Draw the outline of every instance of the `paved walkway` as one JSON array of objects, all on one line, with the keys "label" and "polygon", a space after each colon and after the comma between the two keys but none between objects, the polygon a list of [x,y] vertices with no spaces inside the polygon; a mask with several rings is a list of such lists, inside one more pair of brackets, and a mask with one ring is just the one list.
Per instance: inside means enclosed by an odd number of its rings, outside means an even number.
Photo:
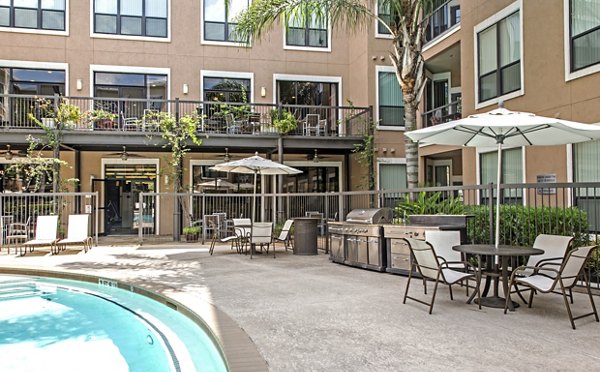
[{"label": "paved walkway", "polygon": [[[209,256],[206,248],[183,245],[172,247],[162,245],[153,247],[97,247],[87,254],[48,256],[15,257],[0,253],[0,265],[39,266],[72,271],[86,272],[125,280],[162,292],[188,294],[188,300],[209,302],[228,315],[247,333],[272,371],[387,371],[410,370],[482,370],[490,368],[508,370],[600,370],[600,325],[590,317],[577,321],[578,330],[571,329],[561,297],[556,295],[543,295],[536,298],[533,310],[522,307],[507,315],[496,309],[478,310],[476,305],[465,305],[462,289],[455,288],[455,301],[450,301],[447,288],[440,287],[433,314],[429,315],[423,305],[413,302],[403,305],[402,296],[406,283],[405,277],[362,270],[331,263],[325,255],[311,256],[295,256],[278,251],[277,259],[263,254],[252,259],[234,253],[224,246],[217,247],[214,256]],[[575,293],[574,314],[588,312],[589,304],[586,295]],[[415,295],[422,295],[422,285],[417,281],[411,291]]]}]

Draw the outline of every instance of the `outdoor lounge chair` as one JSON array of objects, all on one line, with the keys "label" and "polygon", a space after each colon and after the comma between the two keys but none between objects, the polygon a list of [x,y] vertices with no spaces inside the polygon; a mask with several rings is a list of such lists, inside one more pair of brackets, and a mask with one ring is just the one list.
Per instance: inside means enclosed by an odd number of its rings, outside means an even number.
[{"label": "outdoor lounge chair", "polygon": [[33,252],[34,248],[38,246],[49,246],[53,253],[57,240],[58,216],[53,215],[51,216],[38,216],[37,218],[35,235],[34,239],[24,242],[22,247],[19,248],[19,255],[24,256],[27,252],[27,248],[31,252]]},{"label": "outdoor lounge chair", "polygon": [[76,215],[69,215],[68,220],[67,238],[60,240],[56,243],[56,251],[65,250],[67,245],[80,245],[86,254],[92,247],[92,238],[88,235],[89,225],[89,214],[80,214]]},{"label": "outdoor lounge chair", "polygon": [[[541,234],[536,237],[532,248],[538,248],[544,250],[544,253],[540,255],[530,255],[525,266],[531,267],[550,266],[559,269],[568,251],[572,244],[573,237],[556,235]],[[535,270],[531,269],[520,270],[518,275],[523,277],[533,275]],[[527,303],[521,293],[522,291],[515,284],[515,291],[526,305]],[[571,289],[569,289],[569,296],[571,300],[573,304],[573,298]],[[553,277],[553,272],[546,272],[547,276]]]},{"label": "outdoor lounge chair", "polygon": [[[466,261],[462,263],[471,268],[474,272],[461,272],[449,268],[447,262],[440,263],[434,249],[431,244],[425,241],[409,238],[404,238],[408,245],[411,253],[411,267],[403,301],[404,305],[407,298],[423,304],[429,306],[429,315],[432,311],[439,282],[449,285],[451,301],[453,298],[452,290],[451,286],[468,278],[475,278],[477,284],[475,289],[477,293],[479,301],[479,308],[481,309],[479,281],[480,273],[476,271],[474,267]],[[413,297],[408,296],[410,284],[415,268],[424,280],[434,281],[435,283],[433,294],[430,303],[424,301]]]},{"label": "outdoor lounge chair", "polygon": [[293,220],[290,219],[285,221],[284,225],[279,235],[279,236],[274,238],[273,248],[275,251],[275,242],[281,242],[284,244],[285,250],[286,252],[289,248],[293,248],[291,246],[291,235],[290,231],[293,225]]},{"label": "outdoor lounge chair", "polygon": [[[591,293],[589,279],[585,270],[585,266],[593,251],[599,246],[588,246],[575,249],[569,252],[559,269],[546,266],[522,266],[513,271],[509,284],[509,288],[517,284],[529,287],[541,293],[556,293],[562,295],[572,327],[576,329],[574,320],[589,316],[594,315],[596,322],[600,321]],[[591,312],[573,317],[567,296],[566,289],[571,290],[577,283],[582,275],[585,286],[591,304],[592,310]],[[524,277],[519,277],[519,273],[527,272],[528,270],[532,270],[534,274]],[[532,289],[529,299],[528,308],[532,307],[534,292]],[[511,301],[510,296],[507,296],[504,311],[506,315],[509,301]],[[560,292],[555,291],[560,286]]]}]

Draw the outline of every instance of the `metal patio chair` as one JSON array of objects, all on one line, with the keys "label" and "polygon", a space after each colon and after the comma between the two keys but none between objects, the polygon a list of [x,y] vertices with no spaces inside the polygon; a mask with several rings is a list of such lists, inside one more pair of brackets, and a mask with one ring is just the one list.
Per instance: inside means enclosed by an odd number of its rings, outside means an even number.
[{"label": "metal patio chair", "polygon": [[[531,309],[535,291],[542,293],[552,293],[561,294],[563,298],[571,324],[572,328],[576,329],[574,320],[593,315],[598,323],[600,320],[591,293],[589,279],[585,270],[585,265],[598,245],[575,248],[569,252],[559,269],[553,268],[546,266],[521,266],[514,270],[511,276],[509,284],[509,288],[517,284],[529,287],[531,290],[528,305]],[[574,317],[570,307],[566,290],[570,290],[577,284],[580,277],[583,277],[584,284],[591,303],[592,310],[591,312]],[[519,277],[519,273],[527,272],[528,270],[532,270],[534,274],[524,277]],[[506,314],[511,295],[507,296],[504,312]],[[560,287],[560,292],[556,291],[557,287]]]},{"label": "metal patio chair", "polygon": [[[440,263],[435,251],[431,244],[425,241],[409,238],[404,238],[408,245],[411,253],[411,268],[403,300],[404,305],[407,298],[428,306],[431,315],[437,291],[438,283],[448,284],[450,293],[450,299],[453,300],[452,290],[451,286],[468,278],[474,278],[477,284],[475,290],[477,291],[479,307],[481,310],[480,291],[479,285],[480,281],[480,273],[476,271],[472,265],[465,261],[464,264],[474,271],[466,273],[449,268],[447,262]],[[435,281],[434,289],[430,303],[424,301],[420,299],[412,297],[408,295],[410,284],[414,271],[417,271],[425,281]]]},{"label": "metal patio chair", "polygon": [[9,224],[7,228],[7,232],[5,237],[5,241],[7,249],[7,253],[10,254],[10,250],[11,244],[15,244],[15,252],[19,243],[23,243],[31,239],[31,226],[32,216],[28,216],[26,223],[17,222],[13,222]]},{"label": "metal patio chair", "polygon": [[[464,264],[464,260],[460,252],[455,251],[451,248],[461,244],[460,237],[460,231],[456,230],[449,231],[437,230],[425,230],[425,241],[429,242],[433,247],[440,263],[441,264],[445,262],[449,268],[460,271],[467,272],[469,268]],[[466,289],[467,297],[469,294],[469,283],[467,278],[466,280]],[[426,284],[425,286],[425,294],[426,292]]]},{"label": "metal patio chair", "polygon": [[[251,259],[257,246],[261,248],[266,247],[268,255],[269,248],[272,243],[272,239],[273,223],[261,222],[256,222],[252,224],[250,240],[250,245]],[[274,257],[275,259],[275,249],[273,249]]]}]

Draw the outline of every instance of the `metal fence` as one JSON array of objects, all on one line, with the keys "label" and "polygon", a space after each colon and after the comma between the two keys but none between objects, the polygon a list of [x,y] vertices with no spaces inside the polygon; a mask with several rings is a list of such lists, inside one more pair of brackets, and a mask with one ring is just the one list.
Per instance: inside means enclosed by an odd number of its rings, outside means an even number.
[{"label": "metal fence", "polygon": [[89,233],[94,239],[96,246],[98,242],[98,227],[99,222],[98,215],[98,193],[89,193],[81,192],[79,193],[0,193],[0,245],[4,244],[7,231],[9,224],[15,222],[28,224],[31,228],[31,232],[35,231],[34,227],[36,222],[36,217],[44,215],[59,215],[59,220],[58,233],[66,237],[68,225],[68,216],[74,214],[88,214],[91,216],[90,220]]},{"label": "metal fence", "polygon": [[[46,96],[10,95],[0,95],[0,101],[4,112],[0,118],[0,126],[19,129],[38,129],[33,117],[49,128],[60,126],[64,130],[79,131],[130,132],[151,133],[160,130],[155,114],[161,112],[169,113],[178,118],[187,115],[191,115],[198,120],[198,133],[210,133],[234,135],[276,135],[277,131],[274,125],[274,120],[279,118],[286,112],[291,113],[298,123],[297,128],[286,134],[294,136],[355,137],[362,137],[370,132],[371,108],[367,107],[292,105],[203,101],[115,98]],[[77,120],[66,120],[65,124],[57,122],[57,112],[68,109],[79,113]]]}]

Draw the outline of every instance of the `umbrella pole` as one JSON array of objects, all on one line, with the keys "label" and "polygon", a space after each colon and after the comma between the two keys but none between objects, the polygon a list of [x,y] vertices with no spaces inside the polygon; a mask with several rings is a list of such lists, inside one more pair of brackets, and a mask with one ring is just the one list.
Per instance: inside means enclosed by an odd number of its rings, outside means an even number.
[{"label": "umbrella pole", "polygon": [[502,142],[498,142],[498,147],[497,154],[498,158],[497,163],[497,185],[496,208],[495,241],[495,248],[497,249],[499,246],[500,224],[500,199],[501,199],[500,195],[501,189],[500,190],[501,174],[501,168],[502,160],[501,156],[502,148]]},{"label": "umbrella pole", "polygon": [[252,260],[252,257],[254,252],[253,252],[255,248],[252,243],[253,225],[255,216],[256,204],[256,199],[257,179],[257,173],[258,173],[255,169],[254,174],[254,182],[253,193],[252,206],[251,227],[250,240],[251,238],[250,244],[251,258]]}]

